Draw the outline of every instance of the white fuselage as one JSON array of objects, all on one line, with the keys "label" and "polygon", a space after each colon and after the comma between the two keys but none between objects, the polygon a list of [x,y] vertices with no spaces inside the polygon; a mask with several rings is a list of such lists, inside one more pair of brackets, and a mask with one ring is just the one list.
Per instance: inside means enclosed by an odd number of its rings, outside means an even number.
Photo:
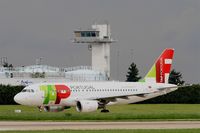
[{"label": "white fuselage", "polygon": [[[70,83],[47,83],[37,84],[31,85],[27,87],[21,92],[16,95],[14,99],[18,103],[23,105],[38,106],[58,106],[56,105],[63,106],[76,106],[77,102],[77,101],[86,100],[99,100],[104,99],[110,101],[106,104],[108,105],[117,104],[124,104],[133,103],[141,101],[162,95],[168,93],[177,89],[178,88],[169,89],[160,91],[159,88],[177,87],[175,86],[177,85],[159,83],[125,82],[72,82]],[[58,97],[60,97],[60,101],[59,99]]]}]

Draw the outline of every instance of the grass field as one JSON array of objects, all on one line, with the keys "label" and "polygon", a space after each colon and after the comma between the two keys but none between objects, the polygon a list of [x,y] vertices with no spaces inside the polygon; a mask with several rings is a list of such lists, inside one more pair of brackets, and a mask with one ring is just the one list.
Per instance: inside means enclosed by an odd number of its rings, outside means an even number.
[{"label": "grass field", "polygon": [[81,133],[79,132],[84,133],[108,133],[106,132],[113,133],[200,133],[200,129],[175,129],[171,130],[167,129],[168,130],[62,130],[46,131],[4,131],[2,132],[9,133],[67,133],[65,132],[70,133]]},{"label": "grass field", "polygon": [[[148,121],[155,120],[153,121],[160,120],[200,120],[200,104],[133,104],[131,105],[109,106],[110,113],[100,113],[100,110],[90,113],[82,113],[76,112],[75,108],[71,108],[62,112],[39,112],[39,110],[35,107],[30,107],[18,105],[1,105],[0,108],[0,120],[40,120],[61,121],[82,120],[91,121],[89,120],[96,121],[100,120],[109,121],[117,120],[122,121]],[[14,111],[15,109],[19,109],[23,111],[20,113],[15,113]]]}]

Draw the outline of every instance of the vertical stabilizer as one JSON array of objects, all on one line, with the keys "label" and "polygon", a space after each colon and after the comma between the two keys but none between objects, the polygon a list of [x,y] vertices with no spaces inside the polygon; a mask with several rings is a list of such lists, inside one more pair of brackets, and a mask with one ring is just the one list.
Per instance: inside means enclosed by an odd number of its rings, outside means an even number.
[{"label": "vertical stabilizer", "polygon": [[152,67],[143,80],[143,81],[148,82],[164,83],[168,83],[169,76],[171,69],[172,62],[174,54],[174,49],[172,48],[168,48],[164,50],[160,56],[156,61]]}]

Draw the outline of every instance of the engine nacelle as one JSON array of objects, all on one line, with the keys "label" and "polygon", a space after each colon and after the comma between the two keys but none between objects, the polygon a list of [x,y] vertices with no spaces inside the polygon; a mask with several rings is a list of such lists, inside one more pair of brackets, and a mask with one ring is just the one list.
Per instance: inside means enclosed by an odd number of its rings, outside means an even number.
[{"label": "engine nacelle", "polygon": [[78,101],[76,107],[76,108],[78,112],[92,112],[97,110],[98,108],[98,102],[94,100],[80,100],[82,101]]},{"label": "engine nacelle", "polygon": [[44,111],[49,112],[60,112],[66,109],[70,108],[71,107],[59,106],[44,106]]}]

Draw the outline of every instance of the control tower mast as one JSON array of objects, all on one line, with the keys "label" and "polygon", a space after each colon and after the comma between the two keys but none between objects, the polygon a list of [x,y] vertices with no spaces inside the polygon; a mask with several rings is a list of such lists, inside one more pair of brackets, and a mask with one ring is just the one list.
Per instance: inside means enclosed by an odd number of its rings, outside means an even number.
[{"label": "control tower mast", "polygon": [[75,30],[74,33],[75,37],[73,41],[75,43],[77,43],[88,44],[88,48],[92,51],[92,67],[97,69],[101,71],[101,72],[105,72],[109,80],[110,78],[110,44],[116,41],[111,38],[110,24],[94,24],[96,25],[92,25],[91,29],[81,30],[83,29]]}]

